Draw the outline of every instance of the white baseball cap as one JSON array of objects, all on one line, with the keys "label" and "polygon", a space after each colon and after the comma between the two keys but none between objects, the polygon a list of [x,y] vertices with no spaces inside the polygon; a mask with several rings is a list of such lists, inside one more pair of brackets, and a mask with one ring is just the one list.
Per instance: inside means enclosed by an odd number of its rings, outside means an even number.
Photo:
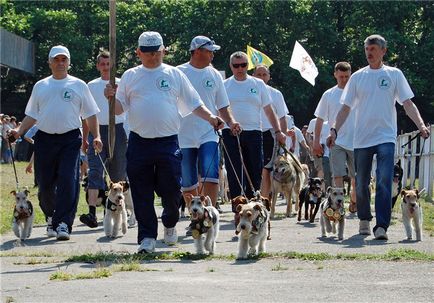
[{"label": "white baseball cap", "polygon": [[52,58],[54,58],[59,55],[63,55],[70,59],[70,55],[69,51],[66,47],[61,45],[57,45],[52,47],[49,53],[49,59]]},{"label": "white baseball cap", "polygon": [[141,51],[144,52],[149,52],[160,51],[164,49],[164,46],[162,37],[158,32],[148,31],[147,32],[143,32],[140,36],[138,40],[138,45]]},{"label": "white baseball cap", "polygon": [[189,51],[192,51],[200,48],[204,48],[208,50],[213,52],[218,50],[221,48],[218,44],[217,46],[214,41],[209,38],[205,36],[197,36],[193,38],[191,42]]}]

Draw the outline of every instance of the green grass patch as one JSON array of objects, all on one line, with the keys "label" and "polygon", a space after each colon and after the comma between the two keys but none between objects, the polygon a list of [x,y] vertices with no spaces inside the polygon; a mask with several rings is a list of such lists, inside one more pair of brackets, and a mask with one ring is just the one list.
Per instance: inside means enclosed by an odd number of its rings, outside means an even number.
[{"label": "green grass patch", "polygon": [[105,268],[100,268],[93,271],[84,273],[73,274],[60,270],[50,275],[50,280],[68,281],[71,280],[92,279],[98,279],[110,277],[112,273],[109,269]]},{"label": "green grass patch", "polygon": [[135,261],[131,262],[127,262],[117,265],[113,268],[114,271],[119,272],[128,272],[132,271],[139,272],[158,271],[160,271],[158,269],[146,268],[142,266],[139,262]]},{"label": "green grass patch", "polygon": [[29,260],[13,262],[14,265],[29,265],[46,264],[55,263],[59,263],[63,262],[63,260],[55,259],[47,259],[49,258],[40,259],[31,257],[31,258],[27,259]]},{"label": "green grass patch", "polygon": [[26,252],[14,251],[4,251],[0,252],[0,257],[63,257],[66,255],[59,253],[55,253],[43,251]]}]

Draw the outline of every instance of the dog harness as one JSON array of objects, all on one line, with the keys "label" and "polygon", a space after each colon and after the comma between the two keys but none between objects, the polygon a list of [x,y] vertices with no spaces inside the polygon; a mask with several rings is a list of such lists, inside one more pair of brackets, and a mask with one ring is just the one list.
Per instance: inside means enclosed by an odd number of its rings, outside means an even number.
[{"label": "dog harness", "polygon": [[114,203],[109,199],[107,199],[107,207],[106,205],[107,209],[108,209],[114,212],[117,210],[117,205]]},{"label": "dog harness", "polygon": [[336,221],[336,222],[341,220],[344,216],[345,215],[345,211],[344,207],[334,210],[334,209],[330,207],[330,202],[328,199],[327,203],[325,211],[324,209],[324,214],[329,220],[333,222]]},{"label": "dog harness", "polygon": [[28,207],[28,209],[23,209],[22,211],[18,211],[14,206],[14,210],[13,215],[15,221],[19,221],[25,219],[29,217],[33,214],[33,207],[31,202],[29,201],[27,201]]},{"label": "dog harness", "polygon": [[217,221],[217,217],[215,216],[205,208],[203,217],[201,219],[195,220],[191,220],[193,221],[189,225],[192,231],[192,236],[194,239],[198,239],[201,235],[207,232]]},{"label": "dog harness", "polygon": [[260,230],[267,220],[268,216],[268,212],[265,211],[264,208],[261,208],[261,210],[259,214],[256,219],[252,221],[252,226],[251,233],[254,234],[258,234],[259,230]]}]

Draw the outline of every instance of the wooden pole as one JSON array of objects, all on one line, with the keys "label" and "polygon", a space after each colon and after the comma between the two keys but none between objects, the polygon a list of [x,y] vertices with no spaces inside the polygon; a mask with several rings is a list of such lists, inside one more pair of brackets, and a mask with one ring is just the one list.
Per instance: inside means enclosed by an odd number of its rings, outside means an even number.
[{"label": "wooden pole", "polygon": [[[116,65],[116,0],[109,0],[109,9],[110,13],[109,20],[109,41],[110,63],[110,79],[109,81],[112,87],[115,87]],[[111,160],[113,158],[113,154],[115,143],[115,104],[116,96],[114,96],[109,98],[109,127],[108,131],[109,133],[108,144],[109,156]]]}]

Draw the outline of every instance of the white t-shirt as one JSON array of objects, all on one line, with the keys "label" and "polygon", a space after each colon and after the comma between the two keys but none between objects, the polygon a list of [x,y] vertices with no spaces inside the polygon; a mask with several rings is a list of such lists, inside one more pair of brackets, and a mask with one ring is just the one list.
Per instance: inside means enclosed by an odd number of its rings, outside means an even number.
[{"label": "white t-shirt", "polygon": [[368,66],[361,69],[354,73],[350,78],[345,88],[341,98],[341,103],[345,104],[355,111],[355,121],[354,148],[363,148],[389,142],[395,143],[397,134],[397,116],[395,106],[396,101],[402,105],[402,102],[415,96],[414,95],[406,79],[401,71],[396,68],[383,65],[380,69],[372,69]]},{"label": "white t-shirt", "polygon": [[269,92],[263,80],[247,75],[247,79],[243,81],[236,80],[234,76],[232,76],[224,81],[225,86],[234,118],[240,125],[243,130],[262,130],[261,121],[261,113],[264,107],[271,103]]},{"label": "white t-shirt", "polygon": [[123,75],[118,87],[116,96],[125,111],[128,111],[128,119],[129,129],[144,138],[151,138],[164,137],[178,134],[180,126],[181,117],[184,117],[203,104],[199,96],[185,75],[177,68],[163,63],[159,67],[152,69],[147,68],[142,65],[127,70]]},{"label": "white t-shirt", "polygon": [[[298,159],[300,156],[300,145],[305,139],[301,131],[298,127],[294,126],[293,125],[294,132],[295,130],[296,141],[294,151],[294,153],[297,157]],[[286,144],[287,148],[290,148],[292,145],[292,138],[289,136],[287,136],[286,139]],[[287,117],[287,122],[290,123],[288,120],[288,118]]]},{"label": "white t-shirt", "polygon": [[[342,106],[340,102],[341,97],[343,90],[336,85],[325,92],[319,102],[315,111],[315,116],[329,122],[329,126],[334,125],[336,120],[337,115]],[[354,121],[354,117],[355,115],[354,111],[350,111],[350,112],[345,122],[341,127],[336,141],[336,144],[344,148],[349,150],[353,150]]]},{"label": "white t-shirt", "polygon": [[[88,86],[91,92],[100,111],[97,115],[98,120],[100,125],[109,125],[109,103],[107,99],[104,95],[104,90],[106,86],[109,82],[108,80],[102,80],[100,77],[89,82]],[[115,115],[115,124],[123,123],[125,120],[125,112],[120,115]],[[119,78],[116,78],[116,83],[118,84],[120,80]]]},{"label": "white t-shirt", "polygon": [[51,134],[62,134],[72,130],[80,128],[82,124],[81,120],[97,114],[99,110],[91,93],[85,82],[68,74],[64,79],[58,80],[50,76],[39,81],[34,85],[31,96],[25,110],[25,114],[37,120],[37,127],[42,131]]},{"label": "white t-shirt", "polygon": [[[328,121],[324,121],[320,136],[320,144],[324,145],[323,146],[324,155],[325,157],[329,157],[329,149],[326,144],[326,141],[330,131],[330,127]],[[308,130],[307,128],[307,133],[311,133],[314,138],[314,134],[315,126],[317,118],[313,118],[309,123]]]},{"label": "white t-shirt", "polygon": [[[288,109],[283,97],[282,93],[278,90],[268,85],[267,85],[272,103],[271,103],[274,110],[278,119],[282,118],[283,117],[288,114]],[[266,131],[272,129],[272,126],[267,117],[263,109],[261,111],[262,131]]]},{"label": "white t-shirt", "polygon": [[[187,76],[187,77],[195,89],[199,94],[206,107],[215,115],[218,115],[218,110],[223,108],[229,106],[229,102],[221,74],[214,68],[211,65],[201,69],[196,68],[188,62],[177,67]],[[214,132],[212,126],[206,121],[193,114],[189,114],[181,120],[181,124],[179,134],[179,144],[181,148],[198,148],[202,143],[214,141],[218,143],[218,137]]]}]

